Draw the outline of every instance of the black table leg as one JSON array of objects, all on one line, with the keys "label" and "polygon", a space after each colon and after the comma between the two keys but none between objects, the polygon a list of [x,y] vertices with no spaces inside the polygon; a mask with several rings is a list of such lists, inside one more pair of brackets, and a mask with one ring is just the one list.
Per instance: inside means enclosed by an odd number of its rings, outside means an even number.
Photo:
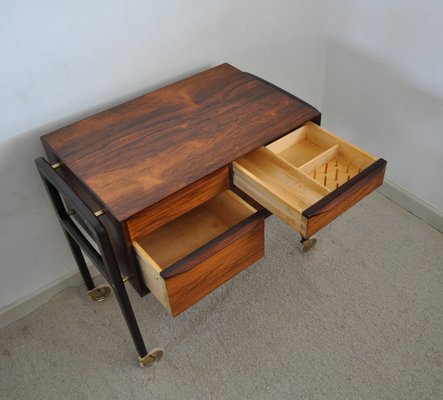
[{"label": "black table leg", "polygon": [[[104,210],[95,213],[85,204],[47,161],[42,158],[37,158],[36,164],[68,242],[84,282],[90,293],[101,289],[95,286],[87,266],[82,250],[91,260],[113,289],[138,354],[139,361],[142,366],[151,365],[160,360],[163,354],[163,349],[155,349],[148,353],[129,299],[108,234],[103,224],[99,221],[99,217],[104,214]],[[97,251],[73,221],[64,204],[62,197],[67,200],[77,216],[84,222],[99,250]],[[94,300],[101,300],[109,294],[110,289],[106,292],[99,292]]]}]

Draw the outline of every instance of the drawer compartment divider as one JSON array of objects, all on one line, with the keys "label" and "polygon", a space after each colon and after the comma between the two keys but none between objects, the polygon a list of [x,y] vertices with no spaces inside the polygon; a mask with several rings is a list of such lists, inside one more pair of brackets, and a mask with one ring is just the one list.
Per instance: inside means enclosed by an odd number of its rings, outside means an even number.
[{"label": "drawer compartment divider", "polygon": [[306,163],[299,167],[299,170],[309,176],[309,174],[315,171],[322,166],[323,166],[338,155],[339,151],[339,145],[337,144],[332,147],[326,150],[320,154],[316,157],[306,162]]}]

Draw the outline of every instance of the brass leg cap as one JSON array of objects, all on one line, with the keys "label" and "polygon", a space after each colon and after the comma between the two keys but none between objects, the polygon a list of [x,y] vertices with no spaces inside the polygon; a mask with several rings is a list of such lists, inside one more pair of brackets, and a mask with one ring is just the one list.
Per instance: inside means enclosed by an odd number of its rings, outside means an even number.
[{"label": "brass leg cap", "polygon": [[146,356],[142,357],[138,356],[139,362],[141,367],[145,367],[154,365],[156,363],[161,360],[164,354],[164,349],[160,348],[155,348],[150,350]]},{"label": "brass leg cap", "polygon": [[88,294],[91,299],[91,300],[99,302],[104,300],[110,295],[111,291],[112,291],[110,286],[106,285],[101,285],[89,291],[88,290]]},{"label": "brass leg cap", "polygon": [[317,242],[317,239],[315,238],[312,238],[308,239],[303,239],[300,241],[302,245],[301,251],[304,253],[309,251],[313,249],[315,246]]}]

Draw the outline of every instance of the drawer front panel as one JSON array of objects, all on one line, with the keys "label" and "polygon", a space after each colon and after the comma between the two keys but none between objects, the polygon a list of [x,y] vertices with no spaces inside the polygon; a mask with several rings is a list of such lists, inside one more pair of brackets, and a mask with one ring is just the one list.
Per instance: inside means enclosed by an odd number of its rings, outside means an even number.
[{"label": "drawer front panel", "polygon": [[169,301],[171,309],[171,315],[176,316],[213,291],[227,281],[264,256],[264,221],[262,217],[252,221],[246,226],[247,230],[244,234],[190,269],[189,271],[179,274],[165,280],[166,288],[169,295]]},{"label": "drawer front panel", "polygon": [[306,236],[309,237],[314,234],[369,194],[382,184],[386,166],[386,160],[380,159],[354,178],[341,188],[338,189],[303,212],[303,217],[307,220]]},{"label": "drawer front panel", "polygon": [[229,168],[225,167],[203,178],[161,201],[151,206],[145,210],[126,221],[130,238],[134,240],[149,233],[173,220],[183,214],[229,188]]},{"label": "drawer front panel", "polygon": [[260,148],[235,161],[233,165],[233,184],[239,188],[273,213],[306,238],[311,236],[382,184],[386,165],[386,160],[378,159],[344,140],[312,123],[308,123],[302,127],[265,147]]},{"label": "drawer front panel", "polygon": [[227,190],[185,214],[156,230],[134,241],[133,244],[146,285],[154,295],[174,317],[214,290],[222,284],[259,259],[264,256],[264,212],[255,209],[232,191]]}]

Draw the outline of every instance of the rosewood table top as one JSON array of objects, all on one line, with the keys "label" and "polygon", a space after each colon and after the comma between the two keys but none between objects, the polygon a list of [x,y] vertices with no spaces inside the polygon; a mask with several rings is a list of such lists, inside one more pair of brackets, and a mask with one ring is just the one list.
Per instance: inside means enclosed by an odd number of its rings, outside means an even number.
[{"label": "rosewood table top", "polygon": [[43,136],[42,141],[97,197],[106,209],[119,221],[123,221],[146,208],[258,147],[266,144],[295,129],[307,121],[321,116],[317,110],[293,96],[258,78],[239,70],[228,64],[222,64],[78,122]]}]

